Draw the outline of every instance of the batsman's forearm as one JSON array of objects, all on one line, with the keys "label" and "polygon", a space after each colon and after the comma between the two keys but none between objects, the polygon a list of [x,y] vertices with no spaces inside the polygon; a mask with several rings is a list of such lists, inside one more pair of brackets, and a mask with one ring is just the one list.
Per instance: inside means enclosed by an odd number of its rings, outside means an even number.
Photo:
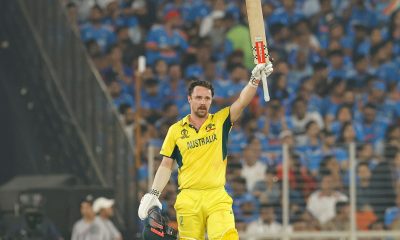
[{"label": "batsman's forearm", "polygon": [[248,106],[251,101],[254,97],[257,91],[257,87],[252,85],[250,84],[251,83],[247,84],[241,92],[239,96],[238,100],[237,100],[241,107],[243,109]]},{"label": "batsman's forearm", "polygon": [[248,106],[251,101],[255,95],[259,81],[260,80],[254,79],[252,79],[243,89],[240,94],[236,101],[231,105],[230,112],[230,116],[231,122],[235,122],[240,116],[246,106]]},{"label": "batsman's forearm", "polygon": [[159,196],[165,187],[169,180],[172,172],[170,168],[166,167],[167,166],[160,165],[160,166],[157,171],[152,185],[152,190],[155,195]]}]

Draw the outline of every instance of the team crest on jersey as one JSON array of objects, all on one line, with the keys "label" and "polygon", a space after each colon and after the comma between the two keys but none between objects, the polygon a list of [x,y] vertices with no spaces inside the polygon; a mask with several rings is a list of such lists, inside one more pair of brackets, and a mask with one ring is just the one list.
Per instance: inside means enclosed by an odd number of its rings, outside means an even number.
[{"label": "team crest on jersey", "polygon": [[189,138],[188,131],[189,130],[183,129],[181,132],[181,139]]},{"label": "team crest on jersey", "polygon": [[211,123],[206,126],[206,131],[208,132],[212,130],[215,130],[215,124]]}]

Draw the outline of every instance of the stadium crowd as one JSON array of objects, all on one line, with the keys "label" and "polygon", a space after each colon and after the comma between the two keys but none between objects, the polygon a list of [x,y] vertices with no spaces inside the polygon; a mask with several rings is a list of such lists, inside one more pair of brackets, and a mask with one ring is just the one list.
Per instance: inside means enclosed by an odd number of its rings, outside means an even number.
[{"label": "stadium crowd", "polygon": [[[400,229],[400,64],[400,13],[394,0],[262,0],[262,7],[266,27],[269,53],[274,59],[274,72],[268,80],[272,101],[264,103],[261,90],[239,122],[235,124],[230,134],[226,189],[233,198],[238,231],[262,234],[281,231],[281,215],[282,145],[289,145],[290,226],[293,231],[344,230],[349,229],[349,143],[356,142],[357,173],[357,227],[361,230],[376,229]],[[244,0],[65,0],[68,17],[75,31],[79,34],[104,81],[132,141],[134,128],[140,126],[142,146],[152,145],[160,147],[170,125],[189,113],[186,85],[195,78],[212,82],[215,89],[212,111],[232,103],[249,78],[249,70],[254,66]],[[135,82],[137,78],[137,61],[139,55],[146,55],[147,66],[142,75],[141,103],[141,120],[136,122]],[[162,195],[164,210],[172,222],[176,221],[173,205],[176,197],[176,173]],[[142,166],[138,171],[139,200],[147,190],[147,149],[143,147]]]}]

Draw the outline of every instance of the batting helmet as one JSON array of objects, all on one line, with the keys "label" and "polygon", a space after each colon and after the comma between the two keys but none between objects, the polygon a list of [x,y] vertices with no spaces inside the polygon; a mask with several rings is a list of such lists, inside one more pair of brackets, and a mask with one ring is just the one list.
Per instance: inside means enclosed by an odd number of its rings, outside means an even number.
[{"label": "batting helmet", "polygon": [[161,210],[159,207],[155,206],[149,210],[149,212],[148,216],[145,220],[144,228],[143,233],[143,239],[146,240],[176,240],[177,238],[177,231],[173,228],[167,225],[168,221],[164,216],[162,216]]}]

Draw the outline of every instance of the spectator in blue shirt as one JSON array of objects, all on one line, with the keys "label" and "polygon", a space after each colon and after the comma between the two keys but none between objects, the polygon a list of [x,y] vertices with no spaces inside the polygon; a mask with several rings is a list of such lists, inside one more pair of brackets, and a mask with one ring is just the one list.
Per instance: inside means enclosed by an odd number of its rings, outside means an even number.
[{"label": "spectator in blue shirt", "polygon": [[353,56],[353,59],[354,67],[349,73],[347,77],[348,86],[353,90],[360,91],[364,86],[365,88],[365,83],[372,77],[371,72],[370,74],[368,66],[369,67],[367,55],[362,55],[356,54],[358,55]]},{"label": "spectator in blue shirt", "polygon": [[[316,34],[321,44],[322,48],[327,48],[330,36],[329,37],[330,26],[333,26],[337,20],[331,0],[318,0],[319,4],[320,4],[320,8],[319,12],[315,15],[314,19],[316,27]],[[308,5],[307,3],[306,6]]]},{"label": "spectator in blue shirt", "polygon": [[342,148],[347,149],[348,149],[348,145],[350,144],[358,141],[357,137],[356,132],[355,124],[352,122],[346,122],[342,124],[337,142],[337,143],[341,145]]},{"label": "spectator in blue shirt", "polygon": [[329,72],[327,62],[320,60],[322,61],[318,61],[313,64],[313,74],[310,78],[311,83],[314,87],[314,91],[316,95],[317,95],[321,98],[325,96],[327,94],[328,90],[328,74]]},{"label": "spectator in blue shirt", "polygon": [[115,30],[118,27],[124,26],[128,28],[129,30],[129,36],[132,42],[136,44],[140,42],[142,38],[141,30],[139,26],[139,23],[137,19],[134,15],[128,15],[124,14],[122,10],[119,6],[118,1],[114,0],[108,3],[106,7],[106,15],[103,20],[103,23],[109,26],[110,28]]},{"label": "spectator in blue shirt", "polygon": [[[317,38],[312,31],[311,21],[307,19],[303,18],[296,22],[295,24],[291,25],[290,30],[293,35],[292,37],[292,41],[296,50],[302,49],[307,51],[307,56],[305,60],[310,63],[320,60],[320,56],[318,54],[320,51],[320,44]],[[288,61],[292,64],[291,60],[289,55]],[[292,48],[294,47],[289,47]]]},{"label": "spectator in blue shirt", "polygon": [[161,83],[162,83],[169,80],[168,71],[169,66],[168,65],[163,59],[158,59],[154,64],[154,70],[155,78]]},{"label": "spectator in blue shirt", "polygon": [[178,10],[182,16],[183,20],[187,22],[193,23],[194,22],[199,21],[210,13],[211,9],[211,7],[208,2],[209,1],[199,0],[188,0],[184,1],[178,5],[175,3],[171,3],[167,4],[164,8],[164,14],[167,14],[169,11],[174,10]]},{"label": "spectator in blue shirt", "polygon": [[283,0],[282,3],[283,7],[276,9],[272,15],[267,20],[269,25],[273,24],[274,23],[281,23],[287,26],[294,24],[300,20],[301,19],[305,18],[304,14],[296,9],[295,2],[294,0]]},{"label": "spectator in blue shirt", "polygon": [[326,26],[326,28],[329,28],[329,32],[321,35],[319,41],[320,39],[321,48],[323,49],[327,49],[330,43],[331,42],[336,41],[340,42],[341,45],[344,50],[347,56],[351,53],[351,49],[350,38],[346,36],[344,27],[341,21],[336,20],[338,21],[334,21],[329,25],[331,26]]},{"label": "spectator in blue shirt", "polygon": [[231,104],[238,95],[243,87],[245,86],[245,79],[247,79],[249,74],[245,66],[241,64],[237,64],[230,66],[230,69],[228,69],[229,73],[230,73],[229,80],[224,82],[220,81],[222,87],[223,85],[224,89],[224,91],[220,93],[223,94],[223,102],[219,104],[226,105]]},{"label": "spectator in blue shirt", "polygon": [[133,73],[132,68],[123,63],[123,54],[121,48],[117,45],[113,44],[115,45],[110,46],[110,47],[107,52],[108,56],[109,64],[109,66],[103,70],[104,74],[111,73],[113,73],[117,75],[120,80],[122,80],[120,83],[122,88],[124,92],[129,93],[133,93],[132,88],[132,79]]},{"label": "spectator in blue shirt", "polygon": [[[240,146],[245,147],[249,145],[254,145],[255,150],[259,145],[262,151],[267,151],[269,148],[269,140],[266,135],[262,133],[258,127],[257,120],[257,118],[253,116],[250,117],[246,118],[245,117],[242,121],[243,129],[242,127],[243,132],[242,139],[239,140]],[[261,156],[261,160],[265,163],[267,162],[266,158],[263,157],[265,156]]]},{"label": "spectator in blue shirt", "polygon": [[160,91],[161,91],[164,98],[167,102],[170,101],[177,105],[178,109],[181,110],[184,105],[186,105],[187,101],[186,94],[186,85],[185,81],[182,76],[182,72],[181,67],[179,64],[173,64],[169,66],[169,73],[168,71],[169,80],[164,82],[160,82]]},{"label": "spectator in blue shirt", "polygon": [[272,25],[268,25],[269,32],[271,36],[271,37],[268,41],[269,48],[273,48],[281,54],[286,52],[287,45],[289,44],[290,38],[290,32],[289,27],[284,24],[280,22],[276,22],[278,23],[273,23]]},{"label": "spectator in blue shirt", "polygon": [[379,65],[376,69],[376,74],[380,79],[384,80],[387,84],[394,82],[400,82],[400,73],[398,64],[395,64],[397,63],[393,61],[393,42],[389,40],[387,40],[382,42],[376,46],[378,54],[378,57]]},{"label": "spectator in blue shirt", "polygon": [[209,39],[204,39],[198,47],[195,55],[195,59],[194,63],[188,66],[185,71],[185,77],[192,77],[201,78],[204,74],[204,70],[205,66],[208,62],[212,61],[211,56],[212,49],[211,47],[211,43],[207,40]]},{"label": "spectator in blue shirt", "polygon": [[282,74],[280,73],[276,73],[271,76],[269,80],[270,84],[269,85],[270,93],[270,97],[274,99],[277,99],[282,102],[288,102],[290,94],[288,90],[288,86],[287,75]]},{"label": "spectator in blue shirt", "polygon": [[348,164],[348,153],[336,145],[336,141],[337,137],[336,136],[333,132],[324,130],[322,133],[322,145],[321,150],[322,156],[326,156],[330,155],[334,156],[339,165],[342,169],[346,169]]},{"label": "spectator in blue shirt", "polygon": [[356,141],[362,141],[363,137],[362,127],[358,122],[354,121],[352,110],[352,107],[346,104],[340,106],[336,114],[335,120],[331,123],[330,128],[331,131],[335,134],[338,139],[338,143],[340,144],[344,139],[341,138],[342,130],[345,124],[349,123],[352,127],[352,131],[354,131]]},{"label": "spectator in blue shirt", "polygon": [[357,159],[359,162],[363,162],[367,163],[371,171],[375,170],[376,168],[382,160],[382,159],[376,156],[376,152],[374,151],[373,146],[371,143],[364,143],[360,145],[359,145],[357,149]]},{"label": "spectator in blue shirt", "polygon": [[211,112],[215,112],[219,109],[223,108],[225,106],[223,98],[225,90],[223,83],[222,85],[223,82],[217,74],[217,63],[212,59],[206,63],[204,67],[204,73],[202,77],[203,80],[211,82],[213,85],[215,94],[213,100],[213,104],[211,107]]},{"label": "spectator in blue shirt", "polygon": [[238,177],[233,178],[230,184],[231,186],[232,191],[231,195],[234,200],[233,202],[233,206],[232,207],[235,214],[236,215],[240,210],[239,200],[244,199],[248,193],[247,192],[246,179],[242,177],[238,176]]},{"label": "spectator in blue shirt", "polygon": [[230,133],[230,136],[228,140],[228,151],[232,153],[234,155],[238,155],[239,157],[242,153],[242,149],[243,150],[247,143],[247,136],[244,131],[244,123],[242,123],[248,119],[248,117],[244,117],[239,123],[235,124]]},{"label": "spectator in blue shirt", "polygon": [[84,42],[87,42],[88,40],[95,39],[99,45],[101,49],[105,52],[109,46],[115,42],[116,37],[113,31],[109,28],[102,24],[103,16],[103,10],[100,6],[96,5],[91,8],[90,14],[89,21],[81,26],[81,32],[80,30],[81,37]]},{"label": "spectator in blue shirt", "polygon": [[345,65],[344,64],[344,54],[343,50],[339,49],[335,49],[328,52],[328,56],[330,65],[329,68],[328,79],[331,80],[335,78],[338,78],[345,79],[347,74],[347,70]]},{"label": "spectator in blue shirt", "polygon": [[383,121],[381,121],[377,115],[377,109],[376,105],[369,103],[368,103],[363,107],[362,116],[362,120],[361,124],[363,128],[364,136],[364,137],[363,141],[376,144],[383,140],[384,139],[384,135],[386,131],[387,125],[388,124]]},{"label": "spectator in blue shirt", "polygon": [[249,223],[258,219],[259,215],[259,203],[258,199],[248,192],[243,198],[236,200],[237,201],[238,201],[239,210],[237,215],[236,216],[242,220],[247,223]]},{"label": "spectator in blue shirt", "polygon": [[170,10],[164,17],[165,25],[156,25],[152,28],[148,34],[146,43],[147,53],[147,60],[150,65],[154,63],[156,59],[161,58],[165,60],[169,64],[178,63],[181,55],[189,50],[189,46],[183,33],[178,28],[181,24],[181,20],[180,13],[175,10]]},{"label": "spectator in blue shirt", "polygon": [[289,130],[290,127],[288,125],[288,120],[285,114],[284,115],[284,110],[279,100],[277,99],[272,99],[268,104],[264,116],[260,116],[257,121],[259,129],[263,129],[263,133],[271,139],[275,139],[278,140],[279,136],[282,131]]},{"label": "spectator in blue shirt", "polygon": [[165,100],[160,90],[159,80],[152,78],[150,79],[146,79],[144,82],[144,88],[142,91],[142,102],[141,104],[143,112],[143,116],[145,116],[148,120],[148,121],[153,123],[159,118],[162,116],[162,107],[163,107],[161,103]]},{"label": "spectator in blue shirt", "polygon": [[129,66],[133,65],[137,65],[137,60],[139,55],[140,56],[145,55],[145,51],[144,42],[136,43],[132,42],[130,35],[130,31],[128,27],[124,26],[118,26],[120,27],[116,27],[115,31],[116,35],[116,43],[120,48],[122,52],[123,57],[123,61],[125,65]]},{"label": "spectator in blue shirt", "polygon": [[388,7],[389,9],[391,4],[392,5],[394,1],[388,0],[380,1],[376,0],[372,0],[373,10],[378,20],[378,26],[382,26],[388,24],[391,12],[388,11]]},{"label": "spectator in blue shirt", "polygon": [[297,96],[302,98],[308,101],[308,107],[307,111],[310,112],[321,112],[322,100],[320,96],[316,94],[315,85],[313,82],[313,78],[309,78],[307,77],[303,79],[302,78],[302,82],[298,89],[296,90]]},{"label": "spectator in blue shirt", "polygon": [[106,84],[108,88],[108,90],[111,96],[116,107],[117,108],[119,108],[121,104],[126,104],[132,107],[134,107],[134,101],[131,95],[122,92],[121,89],[121,85],[116,78],[116,75],[115,77],[111,77],[108,79],[106,79]]},{"label": "spectator in blue shirt", "polygon": [[374,11],[367,6],[366,1],[362,0],[356,0],[352,2],[350,7],[351,13],[349,21],[350,25],[351,24],[355,21],[363,22],[370,28],[374,27],[377,25],[378,21],[377,17]]},{"label": "spectator in blue shirt", "polygon": [[[180,13],[183,20],[186,21],[190,18],[191,10],[192,9],[194,0],[190,0],[179,3],[180,2],[175,3],[174,1],[170,1],[166,2],[164,6],[162,10],[162,15],[165,16],[168,12],[173,11],[177,11]],[[160,1],[164,2],[166,1],[161,0],[157,0]]]},{"label": "spectator in blue shirt", "polygon": [[304,49],[300,48],[294,51],[293,52],[293,61],[291,70],[288,77],[289,83],[288,81],[288,86],[291,92],[293,92],[296,90],[303,79],[313,74],[313,70],[310,64],[309,63],[309,57],[311,54],[311,50],[309,49]]},{"label": "spectator in blue shirt", "polygon": [[354,30],[354,35],[352,39],[351,40],[352,55],[353,56],[360,54],[364,55],[369,53],[370,46],[370,42],[368,37],[370,29],[369,28],[366,24],[365,22],[355,21],[353,21],[352,26]]},{"label": "spectator in blue shirt", "polygon": [[370,69],[371,73],[379,78],[388,82],[395,81],[399,77],[396,74],[396,69],[394,62],[392,62],[392,53],[391,51],[392,47],[392,43],[389,41],[383,41],[374,46],[370,50]]},{"label": "spectator in blue shirt", "polygon": [[385,83],[380,81],[375,81],[370,85],[371,87],[368,91],[367,102],[373,104],[377,107],[377,116],[378,114],[380,120],[388,124],[391,124],[394,119],[396,103],[392,100],[388,99],[386,95],[387,88]]},{"label": "spectator in blue shirt", "polygon": [[355,116],[359,116],[360,114],[360,109],[362,105],[361,96],[357,94],[357,92],[348,88],[347,88],[343,96],[343,101],[342,105],[347,105],[351,109],[353,116],[353,119],[360,119],[357,117],[358,118],[354,117]]},{"label": "spectator in blue shirt", "polygon": [[339,78],[334,78],[330,84],[329,83],[329,87],[330,91],[329,94],[323,101],[322,105],[321,114],[324,115],[325,119],[327,119],[329,124],[332,120],[333,120],[339,106],[343,103],[343,99],[346,88],[346,83],[343,79]]},{"label": "spectator in blue shirt", "polygon": [[308,168],[314,176],[317,176],[318,172],[318,168],[321,160],[321,154],[320,149],[322,145],[321,138],[321,130],[318,125],[315,121],[311,121],[307,123],[306,128],[306,134],[303,136],[297,138],[296,140],[301,147],[302,145],[302,149],[305,154],[308,161]]}]

